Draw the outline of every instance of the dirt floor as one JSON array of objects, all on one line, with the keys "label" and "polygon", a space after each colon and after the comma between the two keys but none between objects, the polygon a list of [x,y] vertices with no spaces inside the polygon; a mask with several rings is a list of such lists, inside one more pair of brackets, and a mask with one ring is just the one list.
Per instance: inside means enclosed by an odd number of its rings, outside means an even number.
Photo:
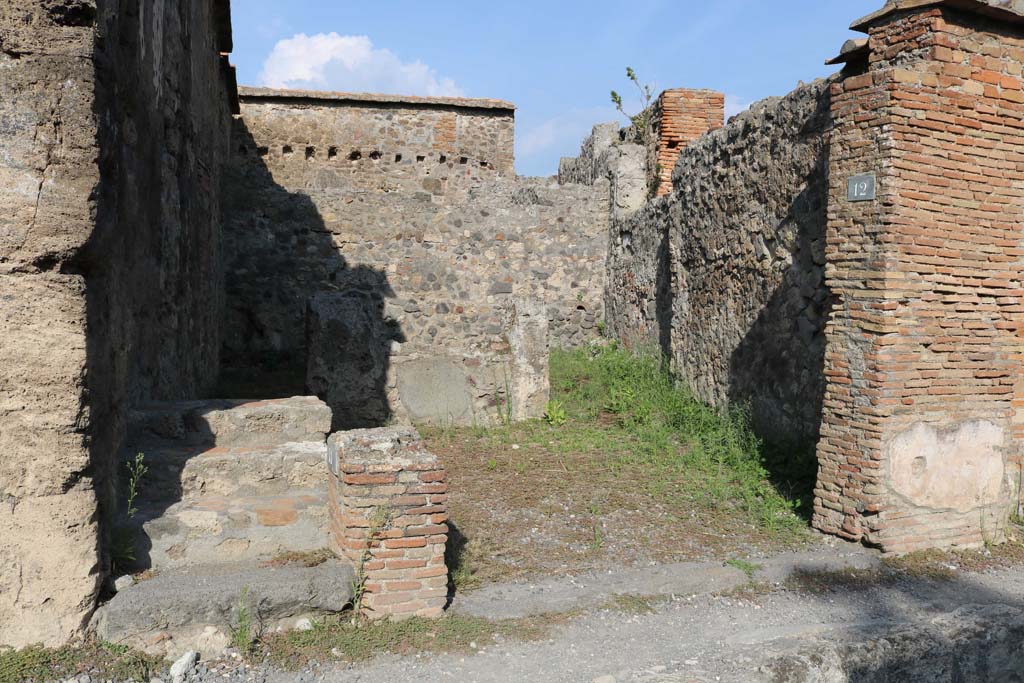
[{"label": "dirt floor", "polygon": [[753,521],[746,511],[728,504],[714,505],[702,500],[687,500],[685,472],[664,470],[645,463],[625,463],[617,449],[570,450],[567,446],[567,430],[536,422],[497,430],[463,429],[423,429],[429,448],[440,457],[449,474],[451,525],[453,529],[453,570],[458,588],[468,589],[494,581],[684,561],[758,557],[802,547],[812,538],[809,531],[791,523],[771,530]]}]

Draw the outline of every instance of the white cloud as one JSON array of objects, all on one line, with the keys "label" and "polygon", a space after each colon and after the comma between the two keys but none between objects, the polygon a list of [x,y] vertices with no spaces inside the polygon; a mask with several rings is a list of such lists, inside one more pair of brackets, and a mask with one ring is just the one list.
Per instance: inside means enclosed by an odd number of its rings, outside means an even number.
[{"label": "white cloud", "polygon": [[278,88],[330,90],[428,96],[464,96],[463,92],[452,79],[440,77],[435,70],[419,61],[404,62],[390,50],[375,48],[368,36],[343,36],[333,33],[311,35],[299,34],[277,42],[264,64],[260,79],[264,86]]},{"label": "white cloud", "polygon": [[557,169],[558,157],[568,155],[576,155],[582,142],[590,133],[594,125],[602,122],[618,120],[619,115],[612,107],[594,107],[574,110],[527,127],[517,135],[517,157],[530,173],[553,173]]},{"label": "white cloud", "polygon": [[726,122],[731,117],[748,109],[752,102],[739,97],[739,96],[727,94],[725,98],[725,114]]}]

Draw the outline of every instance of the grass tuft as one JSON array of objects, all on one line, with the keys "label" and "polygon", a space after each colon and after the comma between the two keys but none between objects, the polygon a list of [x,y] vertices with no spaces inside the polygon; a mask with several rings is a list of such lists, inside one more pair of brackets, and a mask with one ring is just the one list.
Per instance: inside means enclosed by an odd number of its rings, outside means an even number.
[{"label": "grass tuft", "polygon": [[237,603],[237,611],[235,624],[230,627],[232,646],[244,655],[250,653],[254,647],[259,634],[255,624],[253,612],[250,603],[248,585],[243,588]]},{"label": "grass tuft", "polygon": [[654,596],[630,594],[617,594],[603,605],[604,609],[629,615],[637,615],[641,616],[651,614],[657,611],[657,606],[670,601],[670,596]]},{"label": "grass tuft", "polygon": [[585,349],[552,352],[551,361],[552,394],[563,404],[569,423],[583,425],[567,439],[566,447],[587,450],[616,450],[621,466],[642,465],[650,470],[652,494],[678,505],[731,508],[743,512],[756,526],[769,531],[793,531],[807,526],[795,513],[800,504],[799,498],[783,496],[770,481],[764,447],[752,430],[745,410],[718,411],[698,401],[665,370],[658,358],[630,353],[612,346],[597,350]]},{"label": "grass tuft", "polygon": [[396,622],[386,621],[374,622],[354,621],[344,614],[315,624],[312,630],[272,634],[262,639],[259,646],[272,663],[283,669],[300,669],[313,660],[323,661],[328,655],[338,661],[362,661],[383,653],[408,654],[419,652],[441,652],[445,653],[468,652],[505,640],[535,640],[546,636],[550,626],[563,617],[543,617],[498,621],[458,615],[449,615],[441,619],[412,618]]},{"label": "grass tuft", "polygon": [[730,559],[725,562],[726,565],[737,569],[745,573],[749,581],[752,581],[756,572],[763,568],[762,565],[739,559]]},{"label": "grass tuft", "polygon": [[147,681],[165,668],[161,658],[144,654],[124,646],[105,642],[58,648],[45,648],[41,646],[32,646],[19,650],[0,651],[0,683],[44,683],[61,680],[89,671],[93,679]]}]

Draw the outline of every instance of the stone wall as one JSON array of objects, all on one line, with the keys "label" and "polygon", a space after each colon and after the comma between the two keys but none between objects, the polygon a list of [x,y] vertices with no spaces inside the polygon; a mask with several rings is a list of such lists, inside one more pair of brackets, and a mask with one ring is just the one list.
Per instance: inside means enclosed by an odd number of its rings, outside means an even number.
[{"label": "stone wall", "polygon": [[227,151],[230,73],[219,53],[231,51],[226,2],[196,1],[139,4],[109,0],[2,0],[0,10],[0,126],[5,148],[0,160],[0,397],[0,644],[61,643],[80,630],[92,610],[105,569],[102,534],[111,514],[114,459],[124,435],[125,415],[131,404],[151,398],[176,398],[196,391],[216,373],[220,292],[217,195],[220,167]]},{"label": "stone wall", "polygon": [[814,525],[821,530],[898,552],[934,547],[974,546],[1003,539],[1007,517],[1020,505],[1022,379],[1020,223],[1024,207],[1021,122],[1024,117],[1024,11],[1015,4],[943,0],[896,2],[854,25],[871,39],[849,42],[835,61],[848,63],[840,75],[757,105],[682,151],[672,175],[672,194],[613,222],[607,300],[610,331],[631,346],[659,346],[700,398],[719,405],[750,404],[759,432],[781,443],[819,439]]},{"label": "stone wall", "polygon": [[[605,243],[608,220],[608,186],[558,186],[553,180],[507,177],[489,159],[486,168],[474,156],[435,152],[418,162],[416,149],[402,148],[402,160],[394,162],[394,150],[378,140],[361,143],[361,158],[322,156],[323,144],[350,136],[333,105],[318,109],[285,97],[270,103],[244,98],[236,141],[226,225],[228,249],[228,330],[224,359],[229,369],[252,376],[253,368],[291,368],[289,377],[278,377],[286,394],[307,385],[333,405],[337,428],[380,425],[392,417],[472,423],[493,421],[508,408],[506,394],[515,392],[515,301],[536,302],[546,308],[552,345],[574,345],[597,336],[603,309]],[[491,111],[467,103],[468,117]],[[381,148],[380,159],[369,158],[365,151]],[[481,119],[491,126],[493,112]],[[319,150],[306,157],[306,146]],[[340,126],[326,135],[325,126]]]},{"label": "stone wall", "polygon": [[590,136],[583,142],[579,156],[562,158],[560,162],[558,180],[561,185],[575,184],[607,186],[610,194],[611,209],[614,216],[628,215],[642,207],[649,197],[649,178],[647,168],[647,151],[643,145],[627,141],[627,129],[621,129],[617,123],[612,122],[596,125]]},{"label": "stone wall", "polygon": [[486,175],[488,171],[514,176],[514,105],[497,99],[433,98],[280,90],[243,87],[238,92],[245,106],[245,121],[255,144],[240,140],[237,151],[266,157],[280,183],[290,186],[312,186],[379,191],[433,191],[431,180],[438,179],[437,167],[451,163],[459,175]]},{"label": "stone wall", "polygon": [[[857,25],[871,35],[868,49],[847,66],[845,80],[833,86],[835,129],[830,172],[828,250],[828,284],[838,299],[827,333],[825,416],[818,451],[821,468],[815,503],[815,526],[824,531],[874,543],[896,552],[936,546],[969,546],[1002,539],[1008,514],[1015,509],[1019,491],[1024,395],[1020,317],[1024,309],[1021,286],[1021,218],[1024,211],[1024,79],[1024,11],[1007,6],[989,18],[932,4],[912,12],[898,12],[893,5]],[[851,202],[849,178],[874,173],[878,198]],[[964,7],[988,15],[995,3],[967,3]]]},{"label": "stone wall", "polygon": [[823,324],[829,301],[823,282],[828,112],[828,86],[822,81],[802,87],[783,98],[769,98],[731,120],[726,127],[703,136],[681,152],[672,177],[672,195],[650,201],[636,214],[616,221],[612,227],[606,300],[609,331],[632,347],[660,348],[700,399],[719,405],[749,404],[761,433],[786,442],[813,440],[817,433],[822,387]]}]

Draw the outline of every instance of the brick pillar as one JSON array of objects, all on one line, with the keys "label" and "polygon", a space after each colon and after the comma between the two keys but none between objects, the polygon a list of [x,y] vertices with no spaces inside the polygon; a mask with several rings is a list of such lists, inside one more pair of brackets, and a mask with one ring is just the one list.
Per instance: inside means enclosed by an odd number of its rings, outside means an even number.
[{"label": "brick pillar", "polygon": [[663,92],[656,104],[653,124],[657,143],[655,166],[650,172],[658,174],[659,182],[656,193],[659,197],[670,194],[672,189],[672,173],[680,154],[685,147],[709,131],[724,127],[724,94],[709,90],[672,89]]},{"label": "brick pillar", "polygon": [[[1001,539],[1016,496],[1024,399],[1021,382],[1022,244],[1021,220],[1024,210],[1024,98],[1021,79],[1024,38],[1019,27],[999,26],[989,18],[929,6],[916,11],[877,13],[862,28],[870,32],[870,53],[846,68],[846,78],[832,86],[834,129],[831,144],[826,279],[838,303],[827,326],[826,379],[814,524],[820,530],[901,552],[930,547],[972,546]],[[877,195],[871,198],[869,175],[873,174]]]},{"label": "brick pillar", "polygon": [[330,535],[334,551],[353,562],[364,583],[363,612],[371,618],[437,617],[442,614],[447,601],[448,572],[445,563],[445,546],[447,538],[447,487],[445,471],[434,455],[426,451],[417,432],[410,427],[348,431],[334,434],[328,440]]}]

